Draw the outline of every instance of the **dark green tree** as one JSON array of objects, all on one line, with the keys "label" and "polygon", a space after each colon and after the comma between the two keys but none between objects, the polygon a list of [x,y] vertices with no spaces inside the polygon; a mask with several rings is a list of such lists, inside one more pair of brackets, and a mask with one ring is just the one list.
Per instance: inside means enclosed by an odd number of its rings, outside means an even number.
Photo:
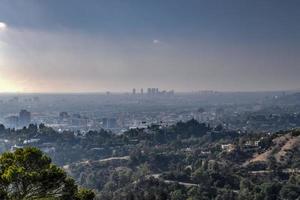
[{"label": "dark green tree", "polygon": [[73,179],[69,178],[63,170],[51,163],[51,159],[45,155],[37,148],[27,147],[29,148],[24,148],[18,149],[14,152],[9,152],[3,153],[0,157],[0,199],[9,200],[35,200],[39,199],[64,200],[92,200],[94,197],[93,192],[86,190],[79,190]]}]

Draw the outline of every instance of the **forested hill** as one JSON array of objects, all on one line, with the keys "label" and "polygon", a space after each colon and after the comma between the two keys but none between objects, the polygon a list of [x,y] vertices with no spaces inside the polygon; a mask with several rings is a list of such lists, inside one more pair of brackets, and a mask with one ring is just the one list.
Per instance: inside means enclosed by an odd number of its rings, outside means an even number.
[{"label": "forested hill", "polygon": [[81,186],[92,189],[97,193],[97,199],[106,200],[137,199],[135,200],[152,199],[180,200],[207,199],[297,199],[300,194],[300,170],[299,130],[282,131],[275,134],[258,133],[242,134],[236,131],[228,130],[221,126],[212,127],[208,124],[200,123],[195,120],[185,122],[179,122],[173,126],[165,127],[154,125],[144,129],[132,129],[121,135],[116,135],[103,130],[97,131],[91,131],[85,134],[70,132],[59,133],[50,128],[43,125],[38,126],[32,125],[21,130],[11,130],[1,126],[0,130],[2,149],[8,151],[12,146],[12,150],[28,146],[36,146],[45,152]]}]

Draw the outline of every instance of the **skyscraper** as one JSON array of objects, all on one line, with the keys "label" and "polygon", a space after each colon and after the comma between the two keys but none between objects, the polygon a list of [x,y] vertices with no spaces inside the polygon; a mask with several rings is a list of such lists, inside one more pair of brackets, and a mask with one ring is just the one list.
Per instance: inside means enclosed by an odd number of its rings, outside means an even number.
[{"label": "skyscraper", "polygon": [[26,110],[21,110],[19,114],[19,126],[21,127],[28,126],[30,124],[31,120],[31,113]]}]

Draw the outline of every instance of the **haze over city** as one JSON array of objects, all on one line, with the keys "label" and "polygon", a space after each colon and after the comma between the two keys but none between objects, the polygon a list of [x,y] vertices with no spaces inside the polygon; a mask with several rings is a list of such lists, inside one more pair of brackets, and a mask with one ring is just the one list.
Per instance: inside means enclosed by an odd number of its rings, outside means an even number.
[{"label": "haze over city", "polygon": [[300,0],[0,0],[0,200],[300,200],[300,6]]},{"label": "haze over city", "polygon": [[207,90],[230,91],[286,90],[299,89],[300,59],[300,24],[299,1],[291,0],[287,3],[279,0],[270,1],[252,0],[254,1],[238,0],[219,1],[191,0],[140,1],[136,0],[122,1],[107,1],[89,0],[84,2],[79,0],[70,1],[50,0],[39,1],[35,0],[0,0],[0,92],[51,92],[82,92],[129,91],[133,88],[157,87],[177,91],[190,91]]}]

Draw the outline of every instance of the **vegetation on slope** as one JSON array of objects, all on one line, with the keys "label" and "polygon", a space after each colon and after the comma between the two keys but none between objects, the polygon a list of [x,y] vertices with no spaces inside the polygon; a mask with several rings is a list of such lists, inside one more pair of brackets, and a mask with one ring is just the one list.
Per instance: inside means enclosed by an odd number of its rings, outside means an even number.
[{"label": "vegetation on slope", "polygon": [[45,155],[39,150],[35,148],[24,148],[11,152],[3,153],[0,157],[0,199],[9,200],[51,200],[91,200],[95,197],[92,191],[84,189],[79,189],[74,180],[67,176],[65,172],[60,168],[52,164],[50,158]]}]

